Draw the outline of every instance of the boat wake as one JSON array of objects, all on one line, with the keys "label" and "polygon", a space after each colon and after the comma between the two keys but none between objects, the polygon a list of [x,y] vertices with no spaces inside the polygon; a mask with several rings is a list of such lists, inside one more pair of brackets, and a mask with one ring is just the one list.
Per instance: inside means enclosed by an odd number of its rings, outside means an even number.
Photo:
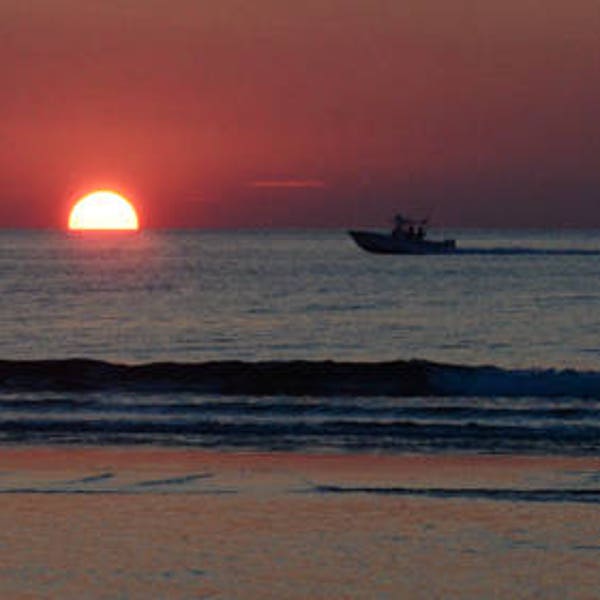
[{"label": "boat wake", "polygon": [[570,248],[544,248],[522,247],[458,247],[452,254],[467,255],[479,255],[518,256],[522,255],[527,256],[600,256],[600,249]]},{"label": "boat wake", "polygon": [[140,393],[193,392],[197,394],[225,396],[297,396],[335,397],[383,396],[394,397],[496,397],[585,398],[600,399],[600,371],[586,371],[547,369],[505,369],[493,366],[454,365],[421,360],[373,362],[299,361],[267,361],[259,362],[225,361],[190,363],[153,363],[130,365],[83,359],[30,361],[0,361],[0,392],[21,391],[124,391]]}]

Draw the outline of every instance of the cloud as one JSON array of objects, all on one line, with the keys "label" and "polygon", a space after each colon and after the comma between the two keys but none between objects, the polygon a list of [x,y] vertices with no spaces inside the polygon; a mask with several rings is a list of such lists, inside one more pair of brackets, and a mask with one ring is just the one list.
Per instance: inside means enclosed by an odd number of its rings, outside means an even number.
[{"label": "cloud", "polygon": [[276,180],[257,180],[249,182],[247,186],[254,188],[288,189],[319,189],[327,187],[326,181],[316,179],[278,179]]}]

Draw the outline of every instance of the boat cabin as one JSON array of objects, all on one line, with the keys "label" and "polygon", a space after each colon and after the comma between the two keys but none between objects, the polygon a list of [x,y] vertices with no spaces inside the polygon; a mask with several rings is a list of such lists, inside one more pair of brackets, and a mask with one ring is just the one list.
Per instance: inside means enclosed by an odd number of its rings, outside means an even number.
[{"label": "boat cabin", "polygon": [[427,219],[415,220],[406,218],[399,214],[394,217],[394,227],[392,231],[393,238],[418,241],[425,239],[426,235],[426,231]]}]

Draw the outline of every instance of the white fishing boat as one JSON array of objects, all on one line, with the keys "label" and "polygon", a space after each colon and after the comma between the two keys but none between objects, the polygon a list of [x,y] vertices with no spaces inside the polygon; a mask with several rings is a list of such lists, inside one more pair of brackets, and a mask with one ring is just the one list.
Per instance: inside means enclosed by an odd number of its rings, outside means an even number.
[{"label": "white fishing boat", "polygon": [[426,227],[428,219],[417,220],[405,218],[401,215],[397,215],[394,219],[395,225],[391,233],[385,233],[368,231],[352,230],[348,232],[357,245],[368,252],[382,254],[426,254],[449,253],[456,251],[456,241],[452,239],[434,240],[427,239]]}]

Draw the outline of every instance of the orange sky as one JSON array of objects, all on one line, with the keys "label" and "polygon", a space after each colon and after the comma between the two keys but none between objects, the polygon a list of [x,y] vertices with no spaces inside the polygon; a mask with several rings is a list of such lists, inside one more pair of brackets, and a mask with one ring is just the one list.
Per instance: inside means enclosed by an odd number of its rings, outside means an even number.
[{"label": "orange sky", "polygon": [[130,196],[139,207],[143,223],[150,227],[335,226],[384,223],[394,211],[431,212],[445,225],[600,225],[600,4],[595,0],[402,0],[257,0],[251,3],[244,0],[3,0],[0,10],[0,226],[64,227],[68,206],[77,194],[96,188],[115,188]]}]

